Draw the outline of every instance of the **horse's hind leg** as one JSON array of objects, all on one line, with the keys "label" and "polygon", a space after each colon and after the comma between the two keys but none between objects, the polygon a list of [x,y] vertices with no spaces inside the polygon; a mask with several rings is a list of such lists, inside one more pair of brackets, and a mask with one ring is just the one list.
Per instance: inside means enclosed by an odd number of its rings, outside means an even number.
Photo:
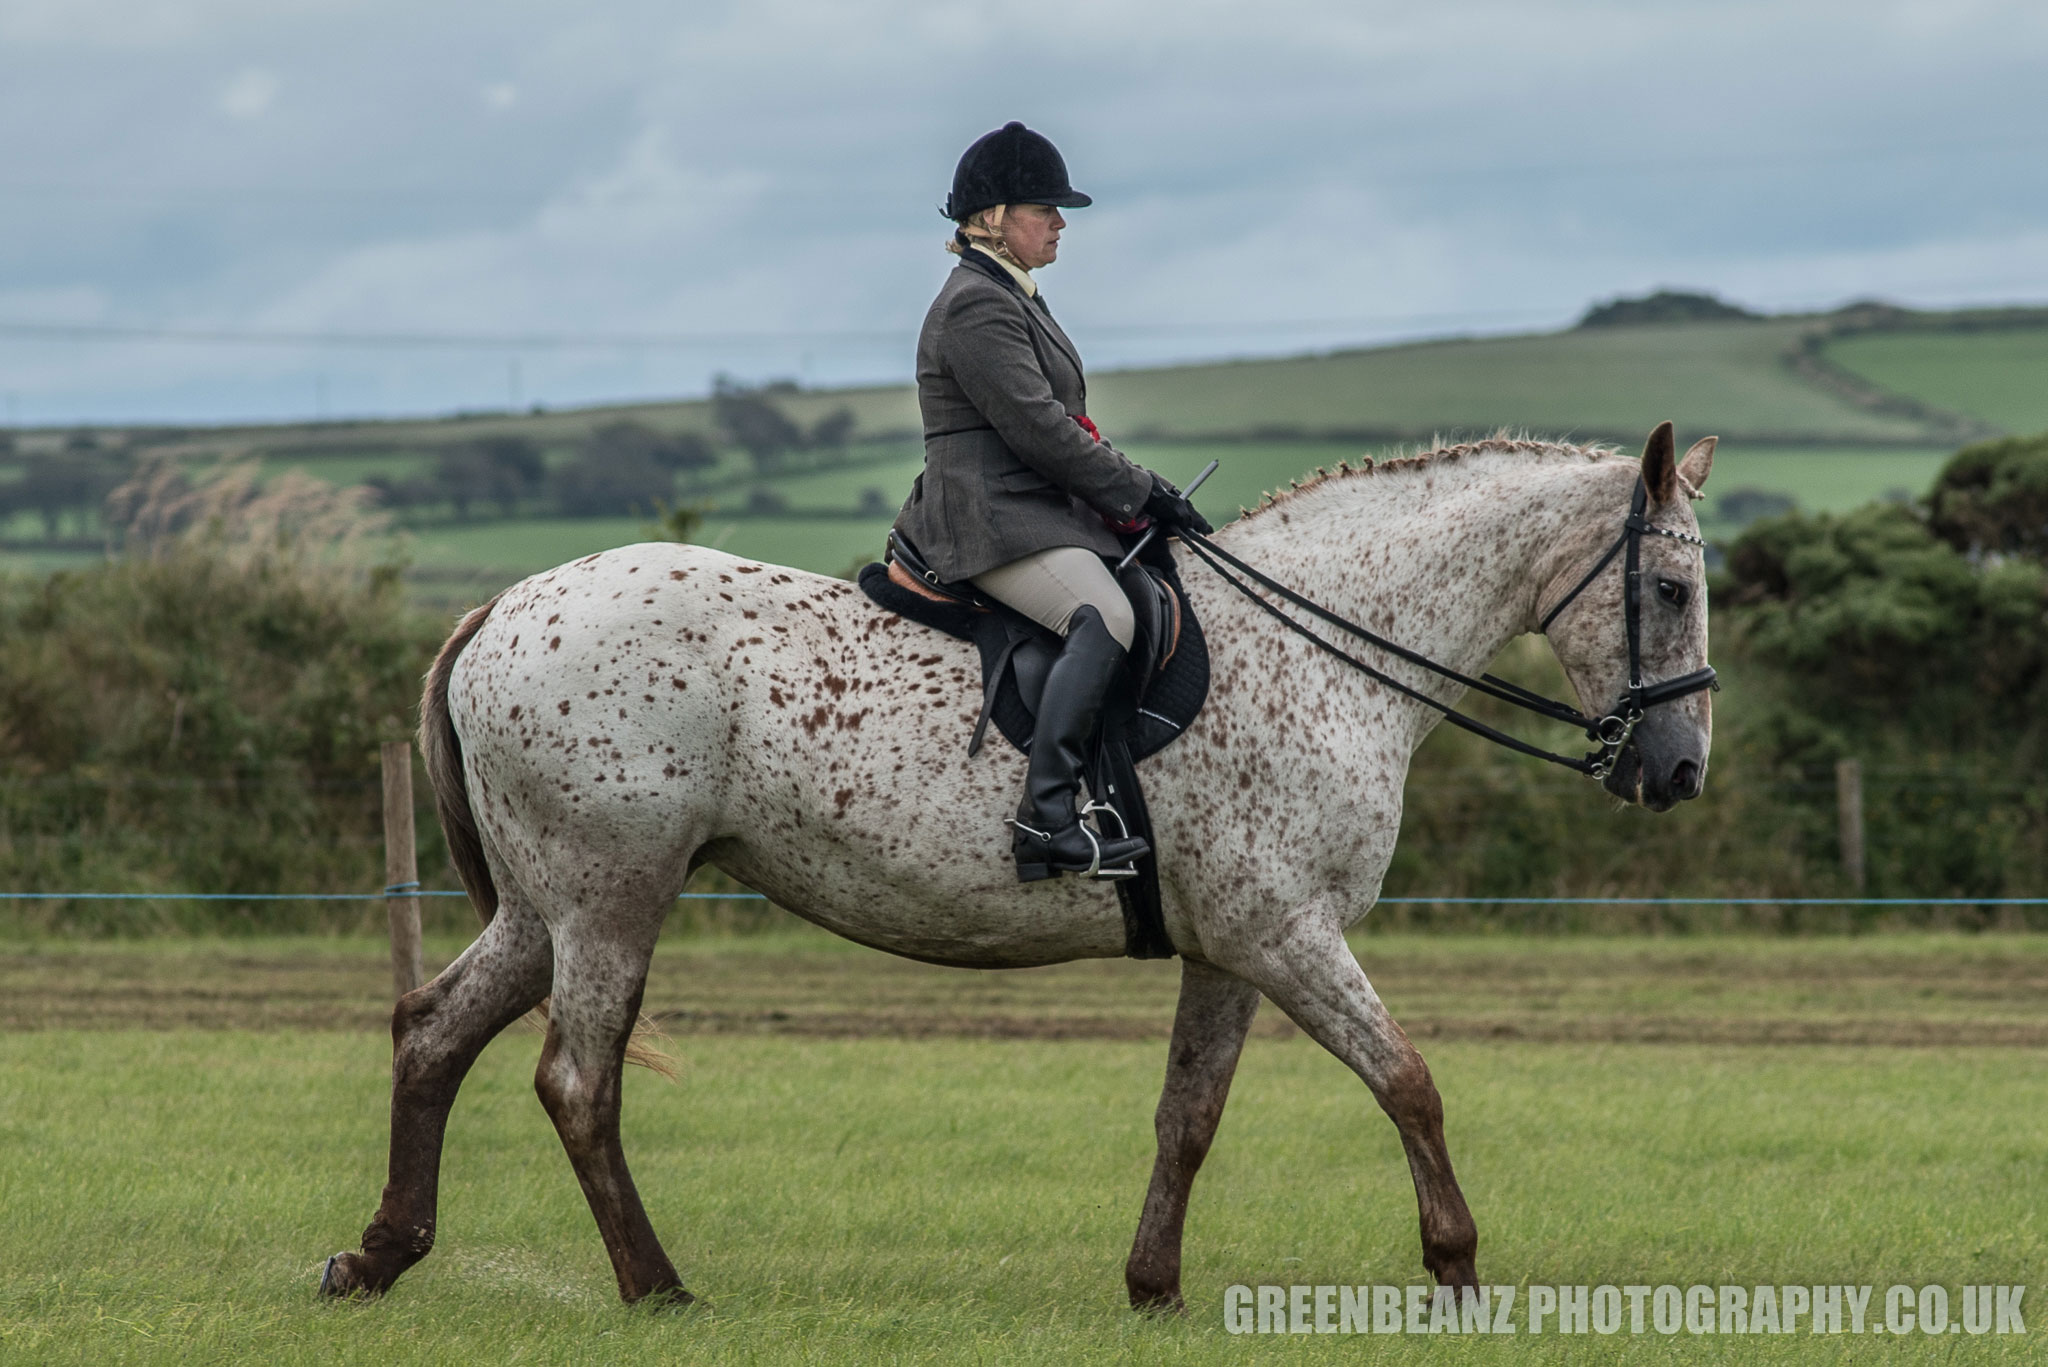
[{"label": "horse's hind leg", "polygon": [[1441,1285],[1475,1285],[1476,1228],[1453,1171],[1444,1138],[1442,1103],[1426,1063],[1381,1002],[1335,923],[1306,909],[1289,927],[1230,966],[1253,981],[1307,1033],[1360,1076],[1399,1131],[1417,1195],[1424,1263]]},{"label": "horse's hind leg", "polygon": [[401,998],[393,1014],[394,1052],[389,1171],[380,1206],[362,1238],[361,1250],[331,1257],[321,1279],[320,1292],[331,1297],[381,1293],[431,1250],[435,1236],[439,1167],[447,1118],[461,1082],[487,1042],[546,997],[552,971],[552,955],[545,926],[530,911],[508,900],[468,950],[431,982]]},{"label": "horse's hind leg", "polygon": [[568,1153],[611,1260],[622,1299],[630,1303],[654,1296],[680,1305],[692,1302],[655,1234],[627,1167],[620,1136],[621,1085],[625,1050],[638,1016],[660,915],[630,926],[609,925],[596,934],[589,917],[579,914],[556,926],[556,971],[548,1034],[536,1073],[535,1087]]},{"label": "horse's hind leg", "polygon": [[1242,1047],[1260,999],[1256,987],[1210,965],[1184,959],[1180,994],[1171,1040],[1165,1084],[1154,1121],[1158,1147],[1153,1174],[1125,1275],[1133,1308],[1183,1310],[1180,1282],[1183,1229],[1191,1188],[1219,1124]]}]

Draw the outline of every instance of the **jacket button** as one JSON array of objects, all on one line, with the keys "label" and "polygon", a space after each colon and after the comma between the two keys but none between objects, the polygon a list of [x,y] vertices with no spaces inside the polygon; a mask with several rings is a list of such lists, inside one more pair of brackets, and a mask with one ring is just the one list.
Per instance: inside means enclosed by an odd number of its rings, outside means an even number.
[{"label": "jacket button", "polygon": [[1128,513],[1132,511],[1132,505],[1127,504],[1122,506],[1122,511]]}]

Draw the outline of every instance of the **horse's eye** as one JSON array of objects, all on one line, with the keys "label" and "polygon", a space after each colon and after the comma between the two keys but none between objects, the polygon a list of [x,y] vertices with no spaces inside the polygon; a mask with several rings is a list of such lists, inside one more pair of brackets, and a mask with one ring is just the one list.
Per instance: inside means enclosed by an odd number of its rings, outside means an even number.
[{"label": "horse's eye", "polygon": [[1657,582],[1657,591],[1662,600],[1674,607],[1683,607],[1689,599],[1689,588],[1686,584],[1666,578],[1660,578]]}]

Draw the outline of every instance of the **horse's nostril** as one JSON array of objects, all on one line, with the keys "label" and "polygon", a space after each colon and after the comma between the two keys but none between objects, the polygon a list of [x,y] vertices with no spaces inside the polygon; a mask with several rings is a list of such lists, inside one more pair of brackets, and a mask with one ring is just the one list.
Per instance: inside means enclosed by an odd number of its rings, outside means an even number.
[{"label": "horse's nostril", "polygon": [[1682,799],[1697,796],[1700,789],[1700,767],[1694,760],[1686,759],[1680,761],[1673,770],[1672,787],[1675,795]]}]

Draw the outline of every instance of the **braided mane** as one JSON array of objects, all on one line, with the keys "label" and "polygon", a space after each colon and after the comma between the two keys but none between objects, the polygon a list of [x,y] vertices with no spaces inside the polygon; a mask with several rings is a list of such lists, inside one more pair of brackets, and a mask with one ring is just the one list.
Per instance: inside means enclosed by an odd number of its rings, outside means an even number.
[{"label": "braided mane", "polygon": [[1289,488],[1266,493],[1256,507],[1240,510],[1242,517],[1254,517],[1333,481],[1385,474],[1403,474],[1476,455],[1497,454],[1537,457],[1577,457],[1594,462],[1621,454],[1615,446],[1598,443],[1580,445],[1564,442],[1538,440],[1502,431],[1476,441],[1431,447],[1381,460],[1365,457],[1360,463],[1340,462],[1332,469],[1317,467],[1312,476],[1291,482]]}]

